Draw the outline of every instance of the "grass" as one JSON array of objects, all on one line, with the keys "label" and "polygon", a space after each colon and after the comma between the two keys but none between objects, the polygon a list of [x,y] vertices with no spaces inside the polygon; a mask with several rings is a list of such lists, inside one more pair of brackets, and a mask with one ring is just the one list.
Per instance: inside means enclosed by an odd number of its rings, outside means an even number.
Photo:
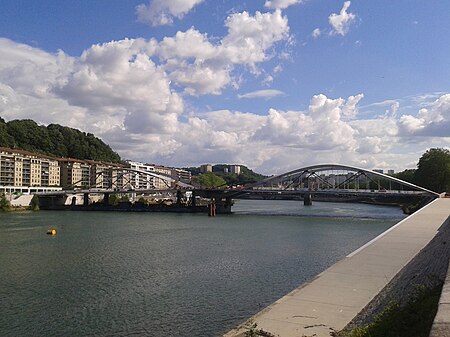
[{"label": "grass", "polygon": [[442,283],[431,288],[419,287],[408,302],[404,306],[400,306],[398,302],[391,302],[384,311],[376,316],[373,322],[363,327],[358,327],[343,336],[347,337],[428,337],[437,309],[442,287]]}]

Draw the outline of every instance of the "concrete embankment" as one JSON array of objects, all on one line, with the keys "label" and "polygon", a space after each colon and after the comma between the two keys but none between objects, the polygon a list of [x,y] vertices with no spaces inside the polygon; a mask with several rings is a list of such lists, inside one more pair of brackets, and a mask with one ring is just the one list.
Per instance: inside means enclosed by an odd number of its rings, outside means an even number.
[{"label": "concrete embankment", "polygon": [[[450,253],[449,230],[450,199],[441,198],[436,200],[391,228],[317,276],[311,281],[294,290],[251,318],[259,328],[276,336],[287,337],[299,337],[306,336],[327,337],[331,334],[356,324],[364,323],[380,310],[389,301],[394,298],[403,299],[415,288],[414,283],[419,284],[427,277],[431,275],[430,282],[435,282],[438,278],[444,279]],[[228,337],[244,336],[245,329],[242,325],[224,335]]]},{"label": "concrete embankment", "polygon": [[430,333],[430,337],[450,337],[450,264],[447,271],[447,275],[441,294],[438,307],[438,311],[435,317],[432,328]]}]

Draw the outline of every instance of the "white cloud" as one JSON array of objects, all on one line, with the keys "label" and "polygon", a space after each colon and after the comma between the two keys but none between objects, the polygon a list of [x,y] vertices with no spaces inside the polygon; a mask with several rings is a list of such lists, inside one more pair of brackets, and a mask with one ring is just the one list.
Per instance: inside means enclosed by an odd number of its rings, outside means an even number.
[{"label": "white cloud", "polygon": [[347,13],[348,8],[349,8],[351,3],[350,1],[346,1],[341,9],[340,14],[332,13],[329,17],[329,22],[332,27],[332,34],[338,34],[342,36],[346,35],[348,33],[350,25],[356,20],[356,16],[352,13]]},{"label": "white cloud", "polygon": [[168,25],[173,23],[173,19],[176,18],[181,19],[196,6],[205,0],[151,0],[148,5],[142,4],[136,6],[136,12],[139,22],[146,23],[155,26]]},{"label": "white cloud", "polygon": [[262,98],[269,99],[278,96],[284,95],[285,93],[279,90],[272,89],[268,89],[266,90],[260,90],[247,93],[242,95],[238,95],[238,98],[242,99],[243,98],[249,99],[256,98]]},{"label": "white cloud", "polygon": [[267,0],[264,5],[266,8],[275,9],[284,9],[292,5],[298,4],[303,2],[303,0]]},{"label": "white cloud", "polygon": [[398,122],[399,130],[405,135],[409,135],[435,137],[443,137],[450,138],[450,94],[444,94],[430,104],[425,108],[420,109],[416,116],[410,115],[402,115]]},{"label": "white cloud", "polygon": [[262,84],[268,86],[269,86],[273,83],[274,79],[275,78],[271,75],[268,75],[263,79]]},{"label": "white cloud", "polygon": [[[78,128],[101,137],[125,158],[172,165],[197,165],[203,162],[239,162],[264,173],[275,173],[309,164],[324,162],[341,162],[369,168],[385,167],[394,162],[390,168],[401,169],[418,159],[419,153],[434,145],[450,144],[450,93],[437,96],[423,96],[416,112],[397,117],[400,99],[371,104],[388,108],[390,113],[379,118],[363,119],[357,109],[364,95],[359,94],[343,98],[330,98],[324,95],[312,96],[308,109],[285,111],[275,108],[259,114],[224,110],[187,114],[181,91],[198,95],[217,92],[233,81],[233,67],[261,58],[246,57],[231,59],[225,57],[230,52],[226,47],[243,42],[238,38],[214,43],[194,29],[163,40],[128,39],[91,46],[77,59],[60,52],[53,54],[5,39],[0,39],[0,115],[7,120],[18,118],[31,118],[41,123],[58,123]],[[264,42],[256,50],[264,54],[263,60],[270,57],[269,50],[288,30],[282,28],[285,20],[274,11],[273,16],[264,19],[257,16],[238,17],[234,33],[241,29],[241,20],[248,19],[251,24],[245,33],[250,40]],[[240,97],[271,97],[282,92],[268,90],[244,94]],[[276,28],[259,24],[265,20],[274,24]],[[196,76],[207,73],[209,68],[216,76]],[[222,68],[224,80],[217,75]],[[270,35],[273,30],[280,33]]]},{"label": "white cloud", "polygon": [[251,66],[268,59],[267,51],[277,42],[288,38],[289,28],[287,18],[282,16],[280,10],[277,10],[272,13],[264,13],[256,12],[255,16],[250,16],[248,12],[237,13],[228,17],[225,24],[228,29],[228,33],[222,41],[221,48],[221,56],[236,64],[245,64]]},{"label": "white cloud", "polygon": [[287,18],[282,16],[278,10],[272,13],[262,13],[258,12],[253,16],[246,12],[231,14],[224,23],[228,29],[227,35],[217,44],[211,43],[205,34],[200,33],[192,28],[185,32],[178,32],[174,38],[164,38],[156,49],[156,53],[163,61],[163,66],[170,79],[184,88],[184,93],[189,95],[220,94],[224,87],[233,83],[238,84],[239,81],[233,79],[232,73],[236,65],[247,65],[251,71],[257,74],[257,64],[266,61],[271,57],[272,49],[277,42],[288,39],[289,28]]},{"label": "white cloud", "polygon": [[[192,28],[161,40],[127,39],[94,45],[83,52],[79,58],[70,57],[63,53],[49,54],[39,49],[0,38],[2,61],[0,65],[0,111],[5,119],[28,117],[44,123],[55,122],[78,127],[101,134],[107,134],[112,130],[124,130],[130,134],[169,134],[179,130],[179,117],[184,111],[184,103],[179,91],[189,95],[219,94],[226,85],[238,85],[241,74],[233,74],[236,65],[245,65],[254,70],[257,64],[268,59],[275,43],[288,37],[289,28],[285,17],[278,10],[271,13],[256,13],[254,17],[246,12],[233,14],[225,21],[229,33],[222,39],[212,44],[207,36]],[[71,110],[70,118],[58,118],[57,114]],[[33,108],[21,106],[32,103]],[[27,115],[30,110],[34,111],[32,115]],[[54,112],[49,107],[56,107]]]},{"label": "white cloud", "polygon": [[66,99],[70,104],[87,108],[99,117],[103,114],[110,114],[111,110],[123,121],[123,125],[131,132],[167,132],[176,122],[176,116],[183,111],[183,103],[178,94],[172,91],[169,80],[163,69],[155,64],[148,56],[149,43],[143,40],[131,40],[127,39],[93,46],[82,54],[73,71],[63,84],[55,88],[55,92]]},{"label": "white cloud", "polygon": [[313,30],[312,34],[311,34],[313,38],[318,38],[321,34],[321,30],[318,28],[317,28]]},{"label": "white cloud", "polygon": [[344,110],[349,103],[342,99],[330,99],[323,95],[315,95],[311,100],[309,108],[307,112],[293,111],[282,112],[275,109],[270,109],[266,121],[255,133],[255,139],[267,142],[281,146],[287,146],[295,148],[303,148],[321,150],[339,149],[344,151],[354,149],[356,145],[353,137],[354,131],[349,124],[343,120]]}]

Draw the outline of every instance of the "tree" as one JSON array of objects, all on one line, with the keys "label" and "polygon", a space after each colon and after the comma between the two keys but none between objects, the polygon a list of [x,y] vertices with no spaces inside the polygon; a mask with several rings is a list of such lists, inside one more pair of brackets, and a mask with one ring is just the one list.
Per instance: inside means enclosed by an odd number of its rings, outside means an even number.
[{"label": "tree", "polygon": [[395,174],[394,173],[394,177],[399,179],[405,181],[415,184],[416,183],[416,179],[415,174],[416,170],[414,169],[407,169],[403,171]]},{"label": "tree", "polygon": [[39,197],[36,195],[34,195],[30,203],[30,209],[34,211],[38,211],[39,209]]},{"label": "tree", "polygon": [[5,194],[3,193],[1,193],[0,196],[0,211],[8,211],[10,208],[10,203],[7,198]]},{"label": "tree", "polygon": [[206,172],[198,177],[198,181],[201,186],[209,188],[216,188],[221,186],[226,185],[226,183],[224,179],[211,172]]},{"label": "tree", "polygon": [[417,169],[415,173],[415,177],[418,185],[440,193],[441,192],[450,190],[450,152],[448,149],[436,148],[432,148],[424,153],[419,160]]}]

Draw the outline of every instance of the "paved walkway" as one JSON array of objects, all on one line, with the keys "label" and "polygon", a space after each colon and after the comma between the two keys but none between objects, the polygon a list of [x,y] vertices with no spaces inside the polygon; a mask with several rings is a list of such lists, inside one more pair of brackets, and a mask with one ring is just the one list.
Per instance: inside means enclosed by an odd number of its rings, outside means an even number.
[{"label": "paved walkway", "polygon": [[[330,332],[342,330],[391,280],[394,276],[418,254],[420,250],[432,240],[438,229],[450,215],[450,198],[441,198],[434,201],[411,216],[403,220],[317,276],[311,281],[301,286],[272,304],[252,318],[257,323],[259,328],[281,337],[301,337],[305,336],[330,337]],[[243,328],[238,328],[227,333],[225,337],[243,336]]]}]

